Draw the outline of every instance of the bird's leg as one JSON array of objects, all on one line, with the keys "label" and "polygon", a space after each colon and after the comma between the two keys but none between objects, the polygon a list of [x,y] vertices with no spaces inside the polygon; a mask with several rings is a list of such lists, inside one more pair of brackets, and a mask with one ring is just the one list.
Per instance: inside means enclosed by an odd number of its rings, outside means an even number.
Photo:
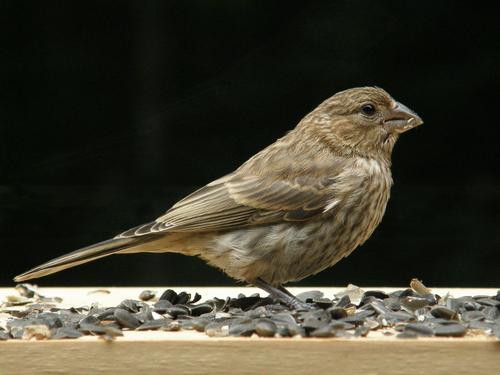
[{"label": "bird's leg", "polygon": [[276,287],[271,285],[260,278],[258,278],[252,283],[256,286],[260,288],[269,293],[271,297],[281,300],[284,303],[289,307],[293,309],[300,310],[311,310],[312,306],[299,300],[292,294],[282,286]]},{"label": "bird's leg", "polygon": [[297,298],[294,295],[281,285],[280,286],[279,284],[278,289],[285,293],[294,298]]}]

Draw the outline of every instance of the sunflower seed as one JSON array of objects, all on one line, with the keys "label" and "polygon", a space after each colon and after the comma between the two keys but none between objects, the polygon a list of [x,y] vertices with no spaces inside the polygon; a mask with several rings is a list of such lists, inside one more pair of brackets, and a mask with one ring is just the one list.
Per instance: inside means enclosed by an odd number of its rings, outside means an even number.
[{"label": "sunflower seed", "polygon": [[384,292],[380,290],[372,290],[370,291],[366,291],[363,296],[364,297],[369,297],[371,296],[381,300],[383,300],[390,297],[389,296],[389,295]]},{"label": "sunflower seed", "polygon": [[309,335],[312,337],[325,338],[332,337],[335,335],[335,331],[331,326],[327,324],[317,328],[310,332]]},{"label": "sunflower seed", "polygon": [[426,336],[431,336],[434,334],[434,330],[429,325],[421,323],[409,323],[404,327],[406,332],[407,331],[412,331],[419,335]]},{"label": "sunflower seed", "polygon": [[212,312],[215,310],[215,306],[207,303],[202,303],[202,304],[191,306],[191,315],[194,316],[200,316],[200,315]]},{"label": "sunflower seed", "polygon": [[476,299],[477,303],[478,303],[485,306],[500,307],[500,301],[497,300],[492,298],[487,297],[483,297],[483,298]]},{"label": "sunflower seed", "polygon": [[238,323],[230,324],[229,329],[229,335],[234,336],[250,336],[254,333],[256,325],[253,321],[249,321],[251,322],[242,323]]},{"label": "sunflower seed", "polygon": [[177,293],[173,290],[171,289],[167,289],[160,297],[159,299],[160,301],[165,300],[173,304],[177,297]]},{"label": "sunflower seed", "polygon": [[181,324],[179,321],[175,320],[171,320],[171,321],[161,328],[161,330],[166,331],[173,331],[171,332],[179,331],[181,328]]},{"label": "sunflower seed", "polygon": [[199,332],[204,332],[205,330],[205,328],[211,321],[212,320],[208,318],[198,317],[192,320],[193,329]]},{"label": "sunflower seed", "polygon": [[335,307],[327,309],[327,312],[329,312],[332,319],[340,319],[345,318],[347,317],[347,313],[345,309],[343,308],[338,307]]},{"label": "sunflower seed", "polygon": [[205,333],[210,337],[222,337],[229,336],[229,326],[227,322],[217,322],[215,321],[210,323],[205,326]]},{"label": "sunflower seed", "polygon": [[144,302],[136,300],[128,299],[126,299],[121,302],[117,307],[117,308],[122,309],[128,311],[132,313],[136,313],[140,311],[144,306]]},{"label": "sunflower seed", "polygon": [[485,318],[485,316],[483,312],[481,311],[464,311],[461,315],[463,320],[468,322],[473,321],[480,320],[484,320]]},{"label": "sunflower seed", "polygon": [[396,337],[402,339],[413,339],[418,337],[418,334],[415,332],[410,330],[406,330],[401,333],[397,334]]},{"label": "sunflower seed", "polygon": [[364,325],[360,325],[355,328],[354,336],[359,337],[366,337],[368,334],[370,330],[370,328],[368,325],[362,324]]},{"label": "sunflower seed", "polygon": [[170,307],[165,310],[165,314],[166,314],[175,319],[181,316],[190,314],[190,311],[188,307],[181,305],[175,305],[171,307]]},{"label": "sunflower seed", "polygon": [[118,308],[116,309],[115,309],[113,314],[116,320],[120,325],[120,326],[131,329],[135,329],[141,325],[141,322],[132,314],[128,311],[123,309]]},{"label": "sunflower seed", "polygon": [[352,315],[347,316],[346,318],[342,318],[341,321],[348,323],[351,323],[355,325],[359,325],[363,324],[366,318],[375,314],[375,311],[371,310],[362,310]]},{"label": "sunflower seed", "polygon": [[169,324],[172,320],[168,319],[162,319],[157,319],[148,321],[142,324],[136,328],[137,331],[156,330],[161,328]]},{"label": "sunflower seed", "polygon": [[335,307],[342,308],[344,308],[351,304],[351,300],[349,296],[348,295],[344,295],[339,299],[335,305]]},{"label": "sunflower seed", "polygon": [[153,311],[157,313],[162,314],[166,313],[166,310],[172,307],[173,306],[171,302],[167,300],[161,300],[161,299],[153,305]]},{"label": "sunflower seed", "polygon": [[458,320],[458,315],[455,311],[450,309],[443,306],[435,306],[430,311],[433,316],[437,318],[441,318],[449,320]]},{"label": "sunflower seed", "polygon": [[326,298],[317,298],[319,299],[314,299],[313,298],[312,303],[318,306],[319,308],[326,309],[332,306],[333,304],[333,303],[330,299]]},{"label": "sunflower seed", "polygon": [[84,335],[78,330],[74,328],[70,327],[61,327],[56,329],[54,333],[50,338],[53,339],[75,339],[80,337]]},{"label": "sunflower seed", "polygon": [[260,319],[255,326],[255,331],[259,336],[264,337],[274,337],[277,332],[277,327],[275,323],[272,320],[268,319]]},{"label": "sunflower seed", "polygon": [[497,320],[499,316],[499,310],[497,307],[493,307],[489,306],[489,307],[484,308],[484,310],[482,311],[486,319],[492,321]]},{"label": "sunflower seed", "polygon": [[309,311],[301,315],[301,319],[303,319],[302,326],[308,330],[313,330],[318,328],[327,324],[331,321],[331,317],[329,313],[323,310],[312,310],[314,311]]},{"label": "sunflower seed", "polygon": [[434,329],[434,334],[437,336],[443,336],[460,337],[464,336],[467,332],[467,328],[464,326],[460,324],[449,324],[445,325],[436,325]]},{"label": "sunflower seed", "polygon": [[177,304],[183,305],[187,303],[190,299],[191,298],[190,294],[189,294],[185,292],[180,292],[176,297],[173,303],[175,305],[179,305]]},{"label": "sunflower seed", "polygon": [[156,297],[156,292],[149,290],[143,290],[139,295],[139,299],[142,301],[149,301]]}]

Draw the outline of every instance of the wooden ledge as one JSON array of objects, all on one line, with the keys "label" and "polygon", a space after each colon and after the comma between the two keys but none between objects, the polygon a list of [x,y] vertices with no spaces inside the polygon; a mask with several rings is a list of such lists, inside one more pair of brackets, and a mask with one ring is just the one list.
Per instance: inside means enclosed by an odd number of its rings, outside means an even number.
[{"label": "wooden ledge", "polygon": [[[0,343],[0,374],[87,374],[91,373],[108,374],[131,373],[139,371],[149,374],[300,374],[308,373],[351,374],[490,374],[496,373],[500,359],[500,342],[494,338],[481,335],[458,338],[434,338],[400,339],[373,331],[365,338],[348,339],[340,338],[323,339],[307,338],[236,338],[232,337],[212,338],[194,331],[169,332],[157,331],[139,332],[129,331],[112,343],[88,336],[73,340],[23,341],[15,339]],[[114,306],[124,299],[137,299],[140,292],[145,289],[163,291],[168,287],[142,287],[138,288],[41,288],[40,293],[46,296],[58,296],[63,298],[63,304],[70,306],[81,306],[96,302],[106,306]],[[254,288],[224,288],[174,287],[175,291],[199,292],[204,299],[215,297],[223,298],[241,293],[249,294],[260,291]],[[496,289],[467,289],[433,288],[434,292],[443,295],[448,292],[456,297],[464,295],[495,295]],[[327,297],[345,288],[289,288],[294,293],[315,289],[323,291]],[[0,288],[0,300],[9,295],[16,294],[13,288]],[[366,290],[375,289],[390,291],[402,288],[362,288]],[[99,292],[91,293],[99,289],[109,290],[109,294]]]}]

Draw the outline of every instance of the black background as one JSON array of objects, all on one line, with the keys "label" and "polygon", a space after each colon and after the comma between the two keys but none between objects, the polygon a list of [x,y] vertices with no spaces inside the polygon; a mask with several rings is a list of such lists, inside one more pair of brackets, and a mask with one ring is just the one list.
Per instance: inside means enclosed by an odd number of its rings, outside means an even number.
[{"label": "black background", "polygon": [[[110,237],[123,230],[155,218],[187,193],[227,173],[293,127],[309,111],[327,97],[340,90],[361,85],[378,85],[422,116],[426,124],[402,136],[392,156],[395,184],[384,221],[368,243],[331,269],[303,281],[300,285],[405,285],[414,276],[433,286],[496,286],[500,284],[499,196],[499,51],[498,14],[486,2],[422,1],[336,1],[314,2],[244,1],[101,1],[42,2],[0,1],[0,245],[2,253],[0,284],[9,285],[14,275],[63,253]],[[112,256],[38,280],[41,285],[234,285],[234,281],[199,260],[172,254]]]}]

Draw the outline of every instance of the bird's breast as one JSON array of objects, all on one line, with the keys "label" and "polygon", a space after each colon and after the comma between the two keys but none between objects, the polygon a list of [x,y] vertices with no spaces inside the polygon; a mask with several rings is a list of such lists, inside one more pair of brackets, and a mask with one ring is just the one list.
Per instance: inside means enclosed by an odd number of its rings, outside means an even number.
[{"label": "bird's breast", "polygon": [[347,180],[351,179],[357,181],[357,185],[353,184],[350,191],[344,192],[345,195],[343,201],[338,206],[331,219],[332,231],[335,238],[334,242],[336,247],[347,255],[367,240],[381,221],[385,211],[390,195],[390,190],[393,182],[389,166],[382,162],[372,159],[358,158],[354,163],[349,171],[352,177],[346,177]]}]

